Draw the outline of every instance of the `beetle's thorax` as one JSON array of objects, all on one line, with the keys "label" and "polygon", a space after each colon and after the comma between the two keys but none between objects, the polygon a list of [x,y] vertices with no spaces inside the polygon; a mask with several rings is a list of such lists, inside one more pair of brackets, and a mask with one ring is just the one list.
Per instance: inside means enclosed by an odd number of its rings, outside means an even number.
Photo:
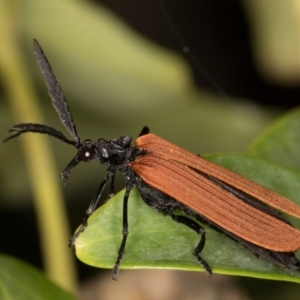
[{"label": "beetle's thorax", "polygon": [[114,166],[115,170],[121,168],[127,165],[131,161],[135,159],[139,156],[145,154],[145,152],[140,150],[136,147],[131,145],[132,138],[129,136],[122,136],[112,140],[106,140],[102,138],[98,139],[95,145],[95,154],[94,158],[103,164],[110,168],[110,167]]}]

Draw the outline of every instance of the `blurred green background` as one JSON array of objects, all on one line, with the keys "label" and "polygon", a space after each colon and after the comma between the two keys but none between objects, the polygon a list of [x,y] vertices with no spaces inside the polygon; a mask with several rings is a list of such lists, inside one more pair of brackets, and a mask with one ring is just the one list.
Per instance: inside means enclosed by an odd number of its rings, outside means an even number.
[{"label": "blurred green background", "polygon": [[[243,151],[258,133],[278,115],[299,103],[300,57],[300,1],[263,0],[233,1],[164,1],[178,28],[197,58],[197,62],[181,55],[181,49],[166,23],[156,1],[80,1],[36,0],[20,1],[15,0],[0,2],[0,70],[1,74],[0,97],[0,126],[3,138],[12,124],[24,122],[42,122],[66,133],[50,102],[44,82],[32,52],[32,39],[36,38],[41,44],[62,87],[76,123],[79,136],[83,139],[112,138],[127,134],[135,138],[144,125],[149,126],[151,131],[180,146],[196,153]],[[51,244],[50,237],[39,237],[36,213],[38,204],[33,205],[33,195],[28,168],[37,163],[47,174],[49,162],[55,170],[56,186],[62,190],[58,175],[77,152],[69,146],[50,138],[44,146],[35,145],[35,137],[29,141],[28,136],[20,138],[25,145],[15,140],[1,146],[2,167],[0,174],[0,203],[1,241],[0,252],[9,253],[41,267],[52,263],[46,261],[45,247],[49,251],[49,244],[40,248],[40,241],[46,239]],[[63,191],[63,201],[60,205],[67,206],[68,220],[72,232],[80,222],[91,198],[105,174],[105,169],[94,163],[89,165],[82,164],[75,169]],[[296,285],[276,283],[249,279],[225,279],[244,291],[245,299],[281,299],[288,289],[292,292],[288,299],[298,299],[300,291]],[[99,271],[76,261],[80,280],[85,281]],[[37,156],[39,152],[45,153],[45,148],[54,153],[54,159],[48,158],[40,160]],[[47,183],[32,183],[46,188],[39,194],[50,195]],[[206,68],[214,82],[209,81],[200,69]],[[213,87],[216,83],[226,92],[225,97]],[[36,103],[25,102],[27,98],[36,98]],[[53,227],[61,223],[52,218]],[[70,257],[72,262],[73,251],[67,249]],[[121,178],[117,189],[122,188],[123,182]],[[28,157],[32,157],[32,163],[26,163]],[[68,237],[68,235],[63,246],[67,248]],[[60,246],[52,244],[53,249]]]}]

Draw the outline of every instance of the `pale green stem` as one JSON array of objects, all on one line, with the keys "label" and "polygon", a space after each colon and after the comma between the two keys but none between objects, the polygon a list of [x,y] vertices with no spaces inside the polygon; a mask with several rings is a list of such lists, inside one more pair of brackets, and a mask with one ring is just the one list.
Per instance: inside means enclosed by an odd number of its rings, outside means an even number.
[{"label": "pale green stem", "polygon": [[[68,240],[70,236],[63,198],[60,190],[59,175],[46,138],[37,134],[29,134],[19,139],[26,163],[32,188],[34,203],[37,216],[44,262],[44,266],[48,277],[61,286],[74,293],[76,292],[76,273],[74,263],[73,252],[68,247]],[[18,1],[6,0],[0,0],[0,72],[14,118],[16,123],[29,122],[44,123],[41,114],[34,90],[21,52],[17,40],[17,26],[16,21],[18,18],[16,9]],[[13,147],[13,144],[6,144],[5,147]]]}]

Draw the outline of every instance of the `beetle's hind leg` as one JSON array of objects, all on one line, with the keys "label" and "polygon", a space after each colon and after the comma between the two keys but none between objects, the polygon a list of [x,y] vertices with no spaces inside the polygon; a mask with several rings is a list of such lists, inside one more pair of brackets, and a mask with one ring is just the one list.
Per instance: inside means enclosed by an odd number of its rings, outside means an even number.
[{"label": "beetle's hind leg", "polygon": [[189,218],[184,216],[179,216],[172,213],[170,216],[171,216],[173,220],[179,223],[183,224],[187,226],[193,230],[198,234],[202,236],[198,244],[195,249],[194,248],[193,254],[196,258],[197,262],[202,266],[209,275],[210,276],[212,275],[212,271],[210,267],[206,261],[202,258],[200,254],[203,249],[204,249],[206,238],[205,230],[201,225]]}]

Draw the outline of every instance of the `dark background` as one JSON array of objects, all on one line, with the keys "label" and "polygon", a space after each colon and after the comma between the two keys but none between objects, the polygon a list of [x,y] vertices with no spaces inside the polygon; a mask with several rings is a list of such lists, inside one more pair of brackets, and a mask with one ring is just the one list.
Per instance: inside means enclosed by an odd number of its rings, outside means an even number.
[{"label": "dark background", "polygon": [[[195,1],[164,0],[165,7],[182,37],[190,48],[197,61],[190,61],[194,72],[195,81],[198,85],[215,91],[217,86],[228,95],[251,99],[257,102],[282,106],[288,108],[299,105],[300,97],[300,87],[288,87],[267,81],[256,71],[251,51],[251,43],[249,29],[247,25],[247,17],[241,2],[236,0],[220,1],[215,0]],[[148,0],[141,1],[133,0],[124,1],[112,0],[93,1],[102,4],[110,9],[137,31],[158,43],[166,47],[182,53],[181,46],[168,25],[159,6],[158,1]],[[212,82],[208,81],[201,68],[205,69]]]}]

